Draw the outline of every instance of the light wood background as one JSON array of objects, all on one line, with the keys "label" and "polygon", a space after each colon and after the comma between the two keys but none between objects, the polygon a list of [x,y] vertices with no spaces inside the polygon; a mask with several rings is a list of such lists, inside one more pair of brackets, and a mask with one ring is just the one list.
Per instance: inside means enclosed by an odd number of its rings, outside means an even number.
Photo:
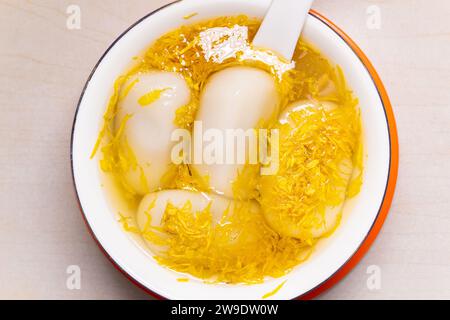
[{"label": "light wood background", "polygon": [[[69,299],[144,299],[148,296],[128,282],[105,258],[87,232],[79,213],[72,185],[69,158],[69,144],[72,122],[78,98],[92,68],[111,42],[124,30],[139,18],[169,1],[165,0],[0,0],[0,298]],[[401,151],[399,181],[391,212],[379,237],[362,262],[342,282],[320,297],[326,299],[450,298],[450,18],[450,0],[317,0],[314,7],[341,27],[362,47],[377,68],[390,94],[398,124]],[[68,265],[79,265],[82,273],[82,290],[68,290],[66,286]],[[81,9],[81,30],[69,31],[66,26],[68,4],[78,4]],[[369,290],[367,268],[372,265],[380,266],[381,274],[381,289]],[[381,28],[375,29],[368,28],[369,13],[374,5],[381,10]]]}]

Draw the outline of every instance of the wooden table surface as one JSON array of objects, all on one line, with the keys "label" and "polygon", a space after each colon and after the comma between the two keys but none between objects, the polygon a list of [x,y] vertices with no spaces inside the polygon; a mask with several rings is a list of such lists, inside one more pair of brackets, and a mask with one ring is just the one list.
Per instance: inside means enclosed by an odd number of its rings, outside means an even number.
[{"label": "wooden table surface", "polygon": [[[168,2],[168,0],[0,0],[0,298],[69,299],[144,299],[149,297],[125,279],[105,258],[88,233],[81,218],[72,186],[69,158],[69,141],[76,104],[89,73],[109,44],[127,27],[145,14]],[[342,27],[362,48],[377,68],[389,92],[397,120],[401,153],[399,177],[396,194],[390,214],[376,242],[360,264],[339,284],[320,297],[326,299],[353,299],[450,298],[450,0],[317,0],[313,7]],[[70,4],[77,4],[81,10],[81,30],[69,30],[66,25],[68,15],[66,11]],[[81,271],[81,290],[69,290],[66,284],[68,266],[79,266]],[[373,267],[380,272],[381,285],[378,289],[367,285]]]}]

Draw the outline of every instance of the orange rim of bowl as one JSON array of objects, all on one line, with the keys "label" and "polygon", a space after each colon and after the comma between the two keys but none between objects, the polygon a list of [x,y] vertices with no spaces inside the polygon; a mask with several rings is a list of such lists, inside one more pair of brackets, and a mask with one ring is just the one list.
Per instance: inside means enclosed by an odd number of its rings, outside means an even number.
[{"label": "orange rim of bowl", "polygon": [[[357,56],[363,64],[371,77],[378,92],[384,108],[389,132],[390,146],[390,161],[388,177],[384,197],[377,216],[371,228],[366,237],[352,256],[332,275],[314,288],[294,299],[307,300],[312,299],[323,293],[332,287],[348,274],[358,263],[367,252],[375,240],[381,229],[388,214],[394,195],[398,173],[399,153],[398,139],[395,118],[389,98],[384,86],[377,72],[369,60],[363,52],[349,36],[332,22],[321,14],[314,10],[310,10],[310,15],[316,18],[326,25],[338,35],[352,50]],[[180,0],[168,4],[150,13],[139,20],[122,33],[109,47],[97,63],[90,75],[81,94],[77,107],[73,123],[70,150],[71,167],[73,184],[81,214],[89,232],[103,253],[117,270],[121,272],[128,280],[147,293],[158,299],[166,299],[166,298],[154,292],[128,274],[110,255],[104,248],[94,233],[88,221],[80,201],[75,182],[73,159],[73,142],[77,115],[86,90],[90,80],[95,73],[99,65],[103,59],[117,42],[134,27],[155,13],[167,7],[180,1]]]},{"label": "orange rim of bowl", "polygon": [[362,62],[372,79],[380,97],[384,109],[388,127],[390,144],[390,162],[387,182],[384,197],[377,216],[371,228],[366,237],[357,250],[345,264],[329,278],[317,287],[302,295],[297,299],[308,300],[314,298],[331,288],[342,279],[354,268],[367,252],[375,240],[381,229],[387,217],[394,196],[398,173],[399,157],[399,147],[397,130],[395,118],[391,103],[386,90],[377,72],[372,64],[364,53],[354,41],[341,29],[328,19],[316,11],[311,9],[310,14],[325,24],[337,34],[352,50]]}]

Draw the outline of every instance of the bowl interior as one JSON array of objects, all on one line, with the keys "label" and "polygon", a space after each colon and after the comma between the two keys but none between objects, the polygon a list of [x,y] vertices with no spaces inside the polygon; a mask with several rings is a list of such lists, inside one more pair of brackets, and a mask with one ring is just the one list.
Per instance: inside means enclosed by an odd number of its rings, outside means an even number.
[{"label": "bowl interior", "polygon": [[[72,145],[72,162],[75,185],[81,206],[87,221],[99,243],[119,267],[141,285],[162,296],[171,299],[259,299],[287,279],[285,284],[273,299],[289,299],[297,297],[320,285],[337,271],[357,250],[367,235],[376,219],[384,197],[389,173],[390,155],[389,131],[383,104],[373,80],[362,62],[342,38],[317,17],[310,15],[307,20],[303,36],[333,62],[342,68],[349,85],[359,99],[363,124],[365,156],[364,183],[360,194],[346,203],[340,227],[329,237],[321,241],[310,258],[281,279],[269,279],[262,284],[250,286],[242,285],[208,285],[197,279],[181,283],[177,281],[180,275],[157,264],[146,251],[136,244],[121,228],[101,186],[98,161],[88,159],[100,128],[105,107],[111,93],[114,81],[129,65],[132,58],[140,53],[154,40],[163,34],[184,24],[219,16],[243,14],[263,18],[271,0],[215,0],[213,5],[207,1],[185,0],[166,7],[146,17],[125,33],[113,44],[100,61],[87,84],[79,105],[74,126]],[[182,18],[194,12],[199,14],[188,21]]]}]

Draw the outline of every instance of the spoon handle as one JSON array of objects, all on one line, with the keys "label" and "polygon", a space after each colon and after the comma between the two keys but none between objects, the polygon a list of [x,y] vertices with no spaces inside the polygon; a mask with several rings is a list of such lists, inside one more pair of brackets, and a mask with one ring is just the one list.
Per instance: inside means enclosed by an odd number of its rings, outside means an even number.
[{"label": "spoon handle", "polygon": [[260,28],[253,41],[253,46],[272,50],[279,54],[289,61],[291,61],[299,38],[313,1],[314,0],[273,0],[271,5],[264,19]]}]

